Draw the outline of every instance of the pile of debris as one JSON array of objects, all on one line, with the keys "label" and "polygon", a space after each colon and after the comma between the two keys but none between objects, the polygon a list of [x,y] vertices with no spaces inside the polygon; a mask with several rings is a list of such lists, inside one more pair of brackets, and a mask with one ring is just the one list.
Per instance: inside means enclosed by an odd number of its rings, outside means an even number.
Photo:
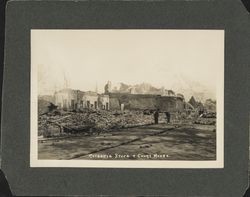
[{"label": "pile of debris", "polygon": [[[78,133],[91,134],[103,132],[107,132],[113,130],[119,130],[119,129],[132,127],[154,124],[154,115],[152,112],[148,113],[145,113],[145,110],[143,111],[136,110],[112,111],[92,109],[86,109],[79,111],[65,111],[56,109],[47,113],[39,115],[38,126],[38,135],[43,135],[44,137],[59,136],[72,133],[74,134]],[[186,113],[179,113],[171,113],[171,120],[170,120],[172,124],[187,124],[192,123],[194,119],[188,117]],[[159,123],[167,123],[166,113],[159,113]],[[204,117],[202,121],[198,119],[194,124],[203,124]]]},{"label": "pile of debris", "polygon": [[202,118],[216,118],[216,113],[214,112],[207,112],[202,114],[199,116]]},{"label": "pile of debris", "polygon": [[216,125],[216,120],[215,119],[207,118],[198,118],[198,119],[194,121],[194,124],[209,125]]},{"label": "pile of debris", "polygon": [[93,110],[87,110],[79,112],[67,112],[55,110],[55,111],[40,115],[39,117],[38,124],[39,135],[46,135],[46,137],[58,135],[62,133],[95,132],[102,132],[109,131],[114,129],[118,129],[131,127],[143,125],[152,124],[154,120],[152,115],[146,115],[141,111],[123,111],[125,112],[117,111]]},{"label": "pile of debris", "polygon": [[194,124],[209,125],[216,125],[216,113],[214,112],[208,112],[201,114],[194,122]]},{"label": "pile of debris", "polygon": [[201,117],[197,118],[194,122],[194,124],[209,125],[216,125],[216,118],[206,118]]}]

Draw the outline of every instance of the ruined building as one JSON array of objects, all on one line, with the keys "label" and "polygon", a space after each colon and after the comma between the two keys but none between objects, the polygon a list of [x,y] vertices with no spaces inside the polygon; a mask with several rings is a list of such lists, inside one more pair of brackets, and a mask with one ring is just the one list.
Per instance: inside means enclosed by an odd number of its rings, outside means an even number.
[{"label": "ruined building", "polygon": [[[54,96],[55,98],[55,103],[60,109],[69,110],[77,110],[87,108],[107,110],[152,110],[159,109],[162,111],[176,112],[180,112],[184,111],[185,107],[185,100],[183,94],[176,94],[172,91],[167,91],[163,88],[160,89],[159,94],[148,93],[144,90],[151,90],[157,93],[158,90],[151,86],[147,84],[142,85],[143,88],[127,86],[123,84],[121,88],[122,92],[116,91],[112,91],[111,86],[110,80],[104,87],[105,94],[99,94],[96,92],[88,91],[84,92],[79,90],[75,90],[67,88],[56,92]],[[145,93],[136,93],[139,91],[143,92]]]},{"label": "ruined building", "polygon": [[166,96],[147,94],[136,94],[116,93],[109,93],[110,107],[110,109],[117,110],[121,109],[136,110],[145,110],[147,109],[152,110],[159,109],[162,111],[177,112],[181,112],[183,111],[185,107],[185,103],[183,98],[182,97],[172,96]]},{"label": "ruined building", "polygon": [[55,98],[55,103],[58,107],[59,109],[70,110],[75,110],[87,108],[98,109],[104,109],[108,110],[109,108],[109,95],[99,94],[98,93],[89,91],[85,92],[79,90],[67,89],[62,89],[64,90],[57,91],[54,96]]},{"label": "ruined building", "polygon": [[122,83],[120,83],[118,87],[111,88],[111,82],[109,81],[105,87],[105,92],[109,95],[110,105],[110,109],[115,110],[125,109],[130,110],[147,110],[147,109],[151,110],[160,109],[161,111],[178,112],[182,112],[185,108],[185,102],[183,94],[176,94],[171,90],[167,90],[163,87],[158,89],[146,83],[139,84],[133,86]]}]

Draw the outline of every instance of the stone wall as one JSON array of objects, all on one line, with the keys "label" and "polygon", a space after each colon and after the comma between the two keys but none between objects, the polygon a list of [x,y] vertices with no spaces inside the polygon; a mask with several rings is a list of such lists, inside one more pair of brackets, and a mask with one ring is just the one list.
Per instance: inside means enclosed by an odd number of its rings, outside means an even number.
[{"label": "stone wall", "polygon": [[115,93],[111,93],[109,94],[110,102],[110,109],[113,110],[118,110],[121,108],[121,104],[124,104],[124,109],[131,110],[140,110],[151,109],[155,109],[159,108],[162,111],[166,111],[173,112],[180,111],[180,112],[184,110],[184,102],[183,98],[182,98],[171,96],[150,95],[146,94],[127,94]]}]

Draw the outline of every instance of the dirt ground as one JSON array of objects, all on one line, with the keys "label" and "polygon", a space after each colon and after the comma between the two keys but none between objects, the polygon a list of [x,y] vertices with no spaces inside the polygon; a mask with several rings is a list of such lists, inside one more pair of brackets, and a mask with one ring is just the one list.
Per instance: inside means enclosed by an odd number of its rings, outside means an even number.
[{"label": "dirt ground", "polygon": [[39,140],[38,145],[38,158],[41,159],[65,160],[76,159],[96,159],[100,160],[104,159],[117,160],[125,160],[129,159],[144,160],[212,160],[216,160],[216,137],[215,126],[209,125],[175,125],[160,124],[156,125],[141,126],[114,131],[107,133],[101,133],[100,135],[84,136],[73,136],[60,139]]}]

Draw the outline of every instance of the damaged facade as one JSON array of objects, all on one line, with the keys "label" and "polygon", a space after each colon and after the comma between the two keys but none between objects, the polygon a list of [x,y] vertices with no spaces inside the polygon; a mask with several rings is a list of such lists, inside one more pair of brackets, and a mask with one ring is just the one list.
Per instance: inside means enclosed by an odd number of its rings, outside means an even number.
[{"label": "damaged facade", "polygon": [[104,109],[108,110],[109,108],[109,97],[108,95],[98,94],[99,93],[89,91],[85,92],[79,90],[68,89],[64,89],[54,93],[55,100],[55,104],[59,107],[58,108],[66,110],[80,110],[85,108],[98,109]]},{"label": "damaged facade", "polygon": [[[184,111],[185,107],[185,101],[183,95],[168,95],[166,96],[150,94],[140,94],[118,93],[110,93],[106,92],[105,94],[97,94],[99,93],[89,91],[85,92],[79,90],[67,89],[62,89],[64,90],[57,91],[54,96],[55,98],[55,105],[57,105],[59,109],[70,110],[80,110],[86,108],[92,109],[111,110],[152,110],[159,109],[162,111],[176,112],[180,112]],[[105,88],[107,91],[107,87]]]}]

